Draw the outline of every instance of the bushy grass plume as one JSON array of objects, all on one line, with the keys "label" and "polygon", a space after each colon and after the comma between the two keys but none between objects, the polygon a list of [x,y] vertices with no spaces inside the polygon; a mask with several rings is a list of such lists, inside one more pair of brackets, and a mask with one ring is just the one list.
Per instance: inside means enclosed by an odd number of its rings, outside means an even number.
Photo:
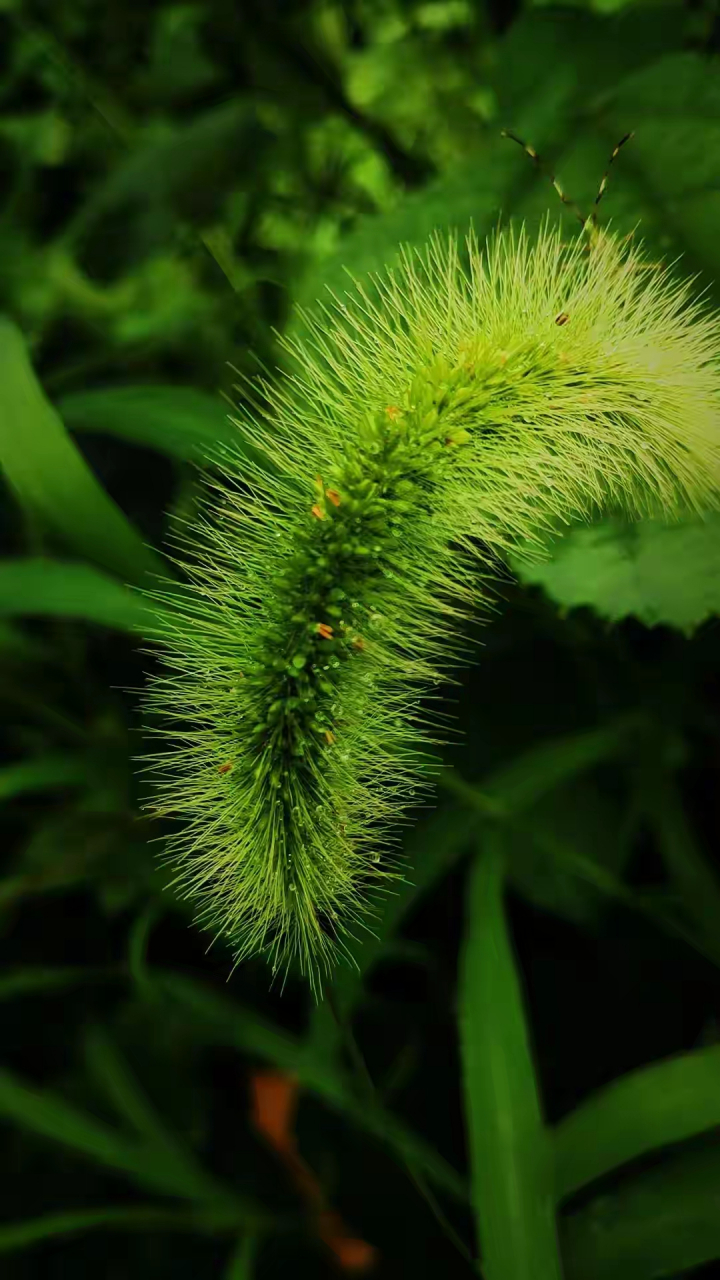
[{"label": "bushy grass plume", "polygon": [[368,890],[390,884],[399,871],[395,845],[401,817],[427,788],[422,752],[433,738],[426,697],[465,655],[467,628],[493,558],[547,526],[613,504],[633,516],[707,508],[720,494],[720,324],[667,269],[650,263],[635,241],[608,233],[563,245],[559,231],[546,224],[533,244],[523,231],[502,230],[481,250],[472,238],[464,260],[454,239],[435,238],[423,253],[406,253],[398,270],[306,317],[308,337],[285,345],[294,369],[258,386],[256,410],[237,424],[244,438],[268,460],[268,473],[244,460],[240,450],[207,480],[200,517],[177,530],[190,585],[185,605],[157,629],[165,669],[151,684],[146,703],[164,741],[149,763],[157,778],[153,807],[179,821],[168,847],[179,890],[198,903],[198,920],[229,939],[237,960],[265,950],[275,970],[296,961],[315,983],[342,950],[344,937],[365,920]]}]

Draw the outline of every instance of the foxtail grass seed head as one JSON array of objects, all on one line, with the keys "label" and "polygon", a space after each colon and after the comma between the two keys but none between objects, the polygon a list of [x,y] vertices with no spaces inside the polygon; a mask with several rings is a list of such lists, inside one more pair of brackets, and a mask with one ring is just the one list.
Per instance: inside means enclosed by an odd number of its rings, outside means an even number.
[{"label": "foxtail grass seed head", "polygon": [[364,922],[368,891],[390,885],[399,868],[394,846],[403,812],[428,788],[419,759],[433,736],[420,700],[464,657],[463,629],[480,599],[483,572],[519,539],[535,538],[549,522],[587,516],[599,506],[620,505],[631,518],[706,508],[720,502],[720,323],[663,267],[649,262],[639,244],[606,232],[565,243],[546,222],[534,244],[523,231],[502,230],[482,250],[471,236],[464,261],[455,240],[434,238],[423,253],[405,253],[401,267],[376,279],[372,296],[363,289],[318,308],[302,341],[285,342],[295,371],[261,387],[264,404],[237,424],[242,436],[272,464],[267,473],[238,454],[207,480],[199,519],[177,531],[191,585],[185,606],[157,626],[164,667],[151,683],[146,702],[164,742],[148,763],[157,780],[153,807],[179,821],[168,845],[180,891],[196,901],[199,921],[229,940],[237,961],[264,950],[276,970],[296,961],[314,984],[337,957],[348,934]]}]

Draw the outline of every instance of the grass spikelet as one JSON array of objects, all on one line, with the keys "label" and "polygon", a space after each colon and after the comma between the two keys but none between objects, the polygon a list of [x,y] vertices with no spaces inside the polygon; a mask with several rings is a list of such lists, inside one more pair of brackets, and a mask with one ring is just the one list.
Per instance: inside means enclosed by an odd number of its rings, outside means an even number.
[{"label": "grass spikelet", "polygon": [[374,282],[374,292],[331,300],[308,319],[308,339],[285,344],[295,371],[259,386],[258,407],[238,428],[272,466],[272,475],[239,459],[225,459],[220,479],[208,480],[201,515],[177,534],[190,583],[185,607],[157,633],[165,666],[152,683],[146,701],[165,743],[149,762],[158,779],[153,807],[180,820],[169,847],[179,889],[197,902],[199,921],[230,940],[237,960],[264,950],[277,970],[296,960],[314,983],[342,949],[343,937],[363,920],[368,889],[390,883],[398,868],[393,846],[401,817],[423,786],[422,749],[433,738],[419,700],[463,658],[463,625],[479,600],[483,571],[518,538],[530,538],[548,521],[588,514],[599,505],[620,505],[631,516],[706,508],[720,497],[720,322],[692,298],[692,286],[647,262],[641,246],[608,233],[566,244],[547,223],[534,244],[524,232],[500,231],[483,252],[471,237],[464,262],[454,239],[437,239]]}]

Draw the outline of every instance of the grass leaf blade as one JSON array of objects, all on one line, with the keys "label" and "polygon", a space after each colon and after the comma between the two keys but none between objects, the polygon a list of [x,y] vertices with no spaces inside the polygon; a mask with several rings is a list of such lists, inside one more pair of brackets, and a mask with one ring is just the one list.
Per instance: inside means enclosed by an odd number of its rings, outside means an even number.
[{"label": "grass leaf blade", "polygon": [[630,1073],[599,1091],[569,1114],[554,1130],[556,1189],[559,1200],[570,1195],[586,1184],[656,1148],[679,1142],[720,1125],[720,1046],[711,1047],[676,1057]]},{"label": "grass leaf blade", "polygon": [[496,833],[486,841],[472,871],[469,892],[469,914],[462,963],[460,994],[460,1029],[468,1139],[472,1170],[472,1193],[485,1280],[561,1280],[562,1272],[556,1237],[551,1150],[542,1115],[529,1042],[522,997],[503,908],[504,859],[499,837]]},{"label": "grass leaf blade", "polygon": [[162,560],[145,546],[142,537],[101,485],[67,433],[61,419],[46,398],[31,365],[23,335],[9,319],[0,317],[0,463],[21,504],[75,551],[126,580],[136,582],[153,573],[165,573]]},{"label": "grass leaf blade", "polygon": [[236,1222],[237,1215],[221,1210],[204,1211],[170,1210],[150,1203],[146,1205],[118,1206],[53,1213],[18,1222],[0,1223],[0,1253],[26,1248],[46,1240],[100,1229],[121,1230],[177,1231],[209,1233],[231,1230]]},{"label": "grass leaf blade", "polygon": [[39,557],[0,560],[0,616],[48,616],[72,618],[135,633],[147,625],[150,607],[145,598],[135,593],[107,574],[89,565]]},{"label": "grass leaf blade", "polygon": [[720,1257],[720,1150],[713,1148],[699,1151],[684,1152],[662,1166],[630,1180],[615,1193],[600,1197],[585,1208],[561,1221],[561,1236],[567,1280],[658,1280],[662,1277],[676,1277]]}]

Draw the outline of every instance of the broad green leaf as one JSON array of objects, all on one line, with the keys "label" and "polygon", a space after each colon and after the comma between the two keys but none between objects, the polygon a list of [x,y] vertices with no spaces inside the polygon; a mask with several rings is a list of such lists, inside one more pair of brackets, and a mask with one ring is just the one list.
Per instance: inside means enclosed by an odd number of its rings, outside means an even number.
[{"label": "broad green leaf", "polygon": [[149,969],[156,991],[194,1020],[205,1033],[210,1043],[230,1045],[246,1053],[252,1054],[295,1076],[302,1087],[310,1090],[330,1106],[394,1150],[404,1162],[419,1170],[438,1187],[458,1199],[467,1199],[467,1191],[463,1179],[439,1153],[386,1110],[358,1097],[343,1070],[330,1063],[293,1036],[197,982],[177,974]]},{"label": "broad green leaf", "polygon": [[466,1121],[471,1168],[473,1202],[484,1280],[563,1280],[555,1226],[552,1153],[549,1134],[544,1126],[521,991],[503,906],[504,857],[498,832],[484,839],[472,871],[468,893],[468,913],[459,987],[459,1022]]},{"label": "broad green leaf", "polygon": [[56,1094],[29,1086],[3,1069],[0,1073],[0,1114],[10,1121],[43,1137],[66,1146],[99,1163],[124,1174],[137,1184],[161,1193],[189,1199],[198,1199],[198,1189],[194,1181],[189,1180],[185,1169],[164,1152],[126,1137],[109,1126],[73,1106]]},{"label": "broad green leaf", "polygon": [[69,430],[108,433],[135,444],[151,448],[182,460],[201,461],[225,448],[251,454],[255,460],[263,456],[247,447],[239,429],[228,418],[228,406],[220,398],[192,388],[167,385],[137,385],[112,387],[67,395],[58,401],[57,408]]},{"label": "broad green leaf", "polygon": [[630,524],[613,517],[588,525],[577,525],[562,537],[546,542],[548,558],[538,562],[515,554],[511,556],[511,567],[525,583],[541,586],[549,596],[564,608],[589,607],[614,622],[633,615],[648,626],[659,624],[673,626],[689,634],[711,615],[720,613],[720,515],[712,514],[703,519],[696,516],[671,525],[649,520]]},{"label": "broad green leaf", "polygon": [[117,1206],[50,1214],[14,1223],[0,1223],[0,1253],[25,1248],[49,1239],[105,1228],[111,1230],[181,1231],[213,1234],[232,1230],[237,1224],[237,1212],[221,1208],[175,1211],[162,1208],[151,1203],[146,1205]]},{"label": "broad green leaf", "polygon": [[141,632],[147,627],[149,615],[155,612],[146,599],[98,569],[81,563],[33,557],[0,561],[0,616],[49,616],[73,618],[131,632]]},{"label": "broad green leaf", "polygon": [[66,431],[58,414],[46,399],[30,363],[25,341],[19,329],[8,319],[0,317],[0,465],[22,505],[79,554],[134,583],[149,573],[165,573],[162,560],[145,546],[139,533],[101,486]]},{"label": "broad green leaf", "polygon": [[720,1125],[720,1046],[711,1047],[676,1057],[630,1073],[599,1091],[582,1103],[555,1128],[553,1138],[556,1173],[556,1192],[559,1199],[567,1197],[586,1184],[654,1149],[682,1141]]},{"label": "broad green leaf", "polygon": [[677,1277],[720,1257],[720,1150],[713,1148],[680,1153],[650,1171],[624,1181],[619,1189],[599,1197],[587,1207],[561,1220],[560,1231],[566,1280],[658,1280],[662,1277]]},{"label": "broad green leaf", "polygon": [[[88,782],[88,762],[85,757],[75,754],[50,754],[0,767],[0,801],[30,792],[69,786],[81,786]],[[0,565],[0,593],[2,590],[2,565]]]}]

